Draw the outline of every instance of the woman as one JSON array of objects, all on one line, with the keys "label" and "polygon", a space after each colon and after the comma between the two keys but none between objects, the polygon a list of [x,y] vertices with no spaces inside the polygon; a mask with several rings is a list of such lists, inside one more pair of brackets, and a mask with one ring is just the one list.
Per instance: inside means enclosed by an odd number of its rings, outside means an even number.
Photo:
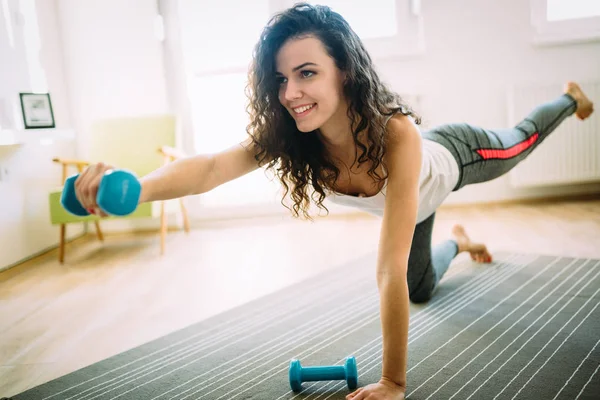
[{"label": "woman", "polygon": [[[326,7],[299,4],[271,18],[256,47],[254,61],[249,74],[249,139],[217,154],[193,156],[165,166],[142,178],[141,203],[203,193],[263,166],[275,169],[293,203],[293,215],[307,217],[311,199],[321,208],[326,197],[334,202],[357,207],[383,216],[377,266],[377,275],[383,336],[383,372],[380,381],[349,394],[347,399],[403,399],[405,394],[409,313],[409,299],[418,303],[428,300],[453,259],[459,252],[468,251],[477,262],[491,262],[491,257],[484,245],[471,242],[460,225],[453,229],[454,238],[431,249],[431,236],[436,207],[440,205],[449,193],[469,184],[491,180],[505,173],[522,160],[566,118],[574,113],[583,120],[593,111],[591,103],[576,84],[568,82],[563,95],[537,108],[515,128],[491,131],[464,124],[445,125],[421,134],[418,129],[420,118],[401,99],[382,84],[362,43],[343,18]],[[87,169],[76,181],[76,195],[84,207],[102,214],[94,200],[101,177],[111,166],[97,164]]]}]

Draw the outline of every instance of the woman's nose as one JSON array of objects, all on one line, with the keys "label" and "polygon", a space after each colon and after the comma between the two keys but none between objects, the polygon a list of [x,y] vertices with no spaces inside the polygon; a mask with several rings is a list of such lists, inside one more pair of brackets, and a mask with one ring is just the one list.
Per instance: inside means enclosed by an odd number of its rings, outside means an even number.
[{"label": "woman's nose", "polygon": [[299,86],[292,82],[287,81],[285,89],[284,96],[287,101],[290,101],[295,100],[301,98],[302,94],[302,93]]}]

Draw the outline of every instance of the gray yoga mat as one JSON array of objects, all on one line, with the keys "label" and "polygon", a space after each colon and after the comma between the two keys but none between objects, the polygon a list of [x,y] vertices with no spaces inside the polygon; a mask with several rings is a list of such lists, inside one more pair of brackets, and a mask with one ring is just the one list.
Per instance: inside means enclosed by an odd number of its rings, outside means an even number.
[{"label": "gray yoga mat", "polygon": [[[227,312],[39,386],[13,397],[17,400],[42,400],[141,399],[145,400],[222,399],[343,399],[350,392],[343,381],[304,383],[301,394],[291,393],[288,380],[289,359],[299,358],[303,365],[341,365],[347,356],[354,355],[357,361],[360,387],[377,381],[381,373],[381,332],[378,295],[374,271],[376,258],[373,254]],[[566,258],[521,254],[498,254],[493,264],[479,265],[466,261],[454,262],[433,299],[425,304],[411,305],[408,370],[408,399],[600,399],[600,276],[600,260]]]}]

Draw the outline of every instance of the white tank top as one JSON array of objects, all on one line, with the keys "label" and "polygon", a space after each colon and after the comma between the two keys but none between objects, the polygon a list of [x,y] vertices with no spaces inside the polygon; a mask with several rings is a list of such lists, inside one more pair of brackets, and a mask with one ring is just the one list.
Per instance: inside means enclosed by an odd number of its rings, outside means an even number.
[{"label": "white tank top", "polygon": [[[459,176],[459,170],[456,161],[450,152],[443,145],[430,140],[422,139],[422,165],[419,182],[419,199],[417,219],[417,223],[422,222],[434,213],[457,184]],[[327,195],[327,199],[333,203],[360,209],[369,213],[383,217],[387,181],[382,190],[374,196],[366,197],[359,197],[331,192]]]}]

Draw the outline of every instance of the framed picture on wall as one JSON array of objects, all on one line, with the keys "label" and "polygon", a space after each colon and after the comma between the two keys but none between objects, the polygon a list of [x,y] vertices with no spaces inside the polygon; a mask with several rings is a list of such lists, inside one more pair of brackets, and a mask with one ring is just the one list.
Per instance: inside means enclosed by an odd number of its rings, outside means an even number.
[{"label": "framed picture on wall", "polygon": [[20,93],[20,98],[24,125],[25,129],[54,128],[55,126],[54,116],[49,93]]}]

